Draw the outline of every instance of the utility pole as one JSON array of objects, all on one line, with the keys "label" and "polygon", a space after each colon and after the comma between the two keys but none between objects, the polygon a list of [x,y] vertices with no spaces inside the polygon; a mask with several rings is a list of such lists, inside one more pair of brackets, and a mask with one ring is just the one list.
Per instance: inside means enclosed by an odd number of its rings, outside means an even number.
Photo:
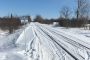
[{"label": "utility pole", "polygon": [[78,4],[77,9],[77,20],[79,20],[79,16],[80,10],[79,12],[80,8],[80,0],[78,0],[77,3]]},{"label": "utility pole", "polygon": [[9,21],[9,33],[11,34],[13,31],[12,20],[13,17],[11,13],[11,17]]}]

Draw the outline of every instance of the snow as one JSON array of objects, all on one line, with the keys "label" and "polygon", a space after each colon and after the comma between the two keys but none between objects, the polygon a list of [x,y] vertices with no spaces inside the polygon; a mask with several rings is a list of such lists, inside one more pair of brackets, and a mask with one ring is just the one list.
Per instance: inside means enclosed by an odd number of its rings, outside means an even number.
[{"label": "snow", "polygon": [[86,38],[90,38],[90,30],[86,30],[83,28],[70,28],[66,29],[62,27],[58,27],[55,29],[61,29],[67,32],[75,34],[82,35],[86,37]]},{"label": "snow", "polygon": [[[26,44],[30,43],[28,42],[34,38],[32,27],[32,25],[31,25],[25,29],[17,40],[16,43],[18,47],[25,49],[26,45]],[[28,33],[28,31],[29,31],[29,32]]]},{"label": "snow", "polygon": [[18,29],[20,30],[16,30],[13,34],[9,34],[8,31],[4,31],[6,32],[2,31],[0,33],[0,60],[17,60],[15,59],[19,60],[17,59],[21,60],[19,59],[23,60],[21,58],[21,55],[20,57],[18,53],[14,53],[16,52],[12,50],[17,50],[15,43],[17,40],[22,31],[22,29]]},{"label": "snow", "polygon": [[[89,30],[85,30],[82,28],[69,28],[67,29],[63,27],[55,27],[50,25],[50,26],[48,25],[36,23],[31,23],[26,26],[23,27],[25,28],[22,33],[22,30],[18,30],[14,33],[10,35],[5,36],[0,38],[0,60],[90,60],[90,32]],[[3,33],[2,34],[3,36]]]},{"label": "snow", "polygon": [[4,31],[0,29],[0,38],[2,38],[8,35],[8,31]]},{"label": "snow", "polygon": [[26,55],[20,54],[22,52],[17,52],[13,51],[15,52],[11,52],[7,51],[9,52],[0,52],[0,60],[27,60],[27,57],[24,56]]}]

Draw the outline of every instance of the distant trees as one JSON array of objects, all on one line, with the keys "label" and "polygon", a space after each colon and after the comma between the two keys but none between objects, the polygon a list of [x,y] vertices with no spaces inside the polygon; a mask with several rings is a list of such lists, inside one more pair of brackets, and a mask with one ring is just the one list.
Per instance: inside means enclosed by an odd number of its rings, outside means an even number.
[{"label": "distant trees", "polygon": [[[71,9],[68,8],[70,7],[63,7],[60,12],[60,18],[57,20],[59,20],[59,24],[62,26],[67,27],[82,27],[86,24],[90,23],[89,19],[88,19],[90,12],[89,0],[76,0],[77,2],[76,7],[77,5],[76,11],[77,9],[76,14],[76,19],[74,15],[71,20],[70,16],[71,18],[70,14],[71,16]],[[74,9],[74,11],[75,11],[75,10]],[[73,19],[73,17],[74,17],[74,18]]]},{"label": "distant trees", "polygon": [[[60,21],[58,21],[60,26],[67,27],[67,28],[70,27],[84,27],[82,26],[84,23],[84,18],[83,20],[81,19],[77,20],[77,18],[67,19],[69,20],[67,20],[63,18],[59,18],[58,20]],[[86,21],[90,24],[90,20]],[[67,23],[67,21],[68,21],[68,22]],[[68,24],[68,25],[67,26],[67,24]]]},{"label": "distant trees", "polygon": [[53,22],[53,20],[47,19],[45,19],[39,15],[37,15],[34,20],[34,22],[38,22],[44,24],[52,24]]},{"label": "distant trees", "polygon": [[88,23],[88,19],[90,11],[89,0],[77,0],[77,10],[76,14],[77,16],[77,20],[83,20],[83,22],[82,26],[83,26]]},{"label": "distant trees", "polygon": [[68,29],[70,22],[69,24],[69,20],[71,13],[71,11],[69,7],[65,6],[61,9],[60,14],[60,19],[62,19],[62,23],[65,24],[65,25]]},{"label": "distant trees", "polygon": [[40,15],[37,15],[34,20],[34,22],[38,22],[43,23],[43,19],[44,20]]},{"label": "distant trees", "polygon": [[45,19],[39,15],[36,16],[34,20],[34,22],[36,22],[48,24],[52,24],[54,22],[59,22],[60,26],[67,27],[67,28],[70,27],[82,27],[86,24],[90,23],[90,19],[88,19],[89,17],[90,11],[89,0],[74,0],[78,2],[77,3],[76,6],[78,7],[74,7],[77,9],[73,11],[73,13],[74,11],[76,15],[71,16],[72,12],[72,11],[70,11],[73,9],[68,8],[70,7],[65,6],[61,8],[60,13],[60,17],[56,19]]},{"label": "distant trees", "polygon": [[69,7],[64,6],[61,10],[60,13],[61,17],[66,18],[64,19],[69,19],[71,13],[71,9],[70,11]]},{"label": "distant trees", "polygon": [[89,11],[89,7],[90,9],[89,5],[88,1],[89,3],[89,0],[77,0],[77,9],[76,16],[77,14],[77,19],[86,18],[87,18]]},{"label": "distant trees", "polygon": [[[76,8],[75,6],[76,9],[72,11],[71,10],[73,9],[68,8],[70,7],[65,6],[61,8],[60,13],[60,17],[56,19],[45,19],[39,15],[36,16],[34,20],[34,22],[36,22],[48,24],[52,24],[54,22],[59,22],[59,25],[64,27],[68,27],[66,28],[71,27],[84,27],[85,24],[90,24],[90,19],[88,19],[90,16],[89,17],[90,12],[90,8],[89,4],[90,6],[89,2],[90,2],[89,0],[74,0],[77,1],[76,7],[77,6]],[[73,11],[76,15],[71,16],[72,14]]]},{"label": "distant trees", "polygon": [[9,33],[13,33],[13,30],[17,29],[17,27],[18,29],[20,25],[21,27],[21,22],[19,18],[17,17],[12,16],[12,15],[11,13],[11,17],[6,17],[0,18],[0,28],[4,30],[9,30]]}]

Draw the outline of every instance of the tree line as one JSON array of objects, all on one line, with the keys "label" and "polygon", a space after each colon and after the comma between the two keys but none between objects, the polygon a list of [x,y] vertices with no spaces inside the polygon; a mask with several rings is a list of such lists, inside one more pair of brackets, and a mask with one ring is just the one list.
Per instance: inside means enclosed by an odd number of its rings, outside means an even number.
[{"label": "tree line", "polygon": [[[25,21],[28,20],[28,23],[31,22],[31,19],[29,15],[27,16],[13,16],[11,13],[11,16],[5,17],[0,18],[0,28],[3,30],[9,30],[9,32],[10,34],[14,32],[14,30],[18,29],[23,25],[24,25],[25,22],[26,25]],[[21,22],[22,19],[24,22],[24,23]]]},{"label": "tree line", "polygon": [[[70,7],[65,6],[61,8],[60,13],[60,17],[56,19],[44,19],[39,15],[38,14],[34,20],[34,22],[38,22],[42,23],[51,24],[54,22],[58,22],[60,26],[69,27],[82,27],[86,24],[90,24],[90,6],[89,2],[90,2],[89,0],[75,0],[76,2],[76,6],[78,6],[74,8],[76,9],[72,12],[71,10],[73,9],[68,8]],[[73,17],[71,16],[74,11],[74,16]]]}]

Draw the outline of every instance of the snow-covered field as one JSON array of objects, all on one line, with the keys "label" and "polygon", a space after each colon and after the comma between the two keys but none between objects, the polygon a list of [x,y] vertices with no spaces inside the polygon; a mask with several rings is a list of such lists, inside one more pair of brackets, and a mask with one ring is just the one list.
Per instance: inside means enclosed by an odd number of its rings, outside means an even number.
[{"label": "snow-covered field", "polygon": [[70,33],[82,35],[88,37],[86,38],[90,38],[90,30],[86,30],[83,28],[68,28],[68,29],[57,27],[57,29],[61,29],[65,31]]},{"label": "snow-covered field", "polygon": [[[2,32],[0,36],[1,36],[0,39],[0,60],[90,60],[90,30],[85,30],[82,28],[69,28],[67,29],[63,27],[54,27],[50,25],[50,26],[48,25],[36,23],[32,23],[27,26],[25,30],[24,29],[22,33],[22,28],[20,31],[20,29],[18,30],[14,33],[10,35],[5,35],[5,33]],[[4,34],[4,36],[2,35]]]}]

